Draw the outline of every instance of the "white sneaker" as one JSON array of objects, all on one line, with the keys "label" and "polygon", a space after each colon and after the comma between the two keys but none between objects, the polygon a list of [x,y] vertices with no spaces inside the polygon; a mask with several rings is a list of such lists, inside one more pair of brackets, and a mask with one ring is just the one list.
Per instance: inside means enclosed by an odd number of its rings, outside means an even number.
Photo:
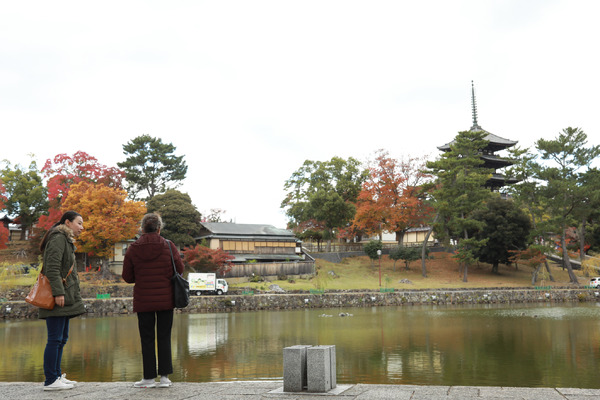
[{"label": "white sneaker", "polygon": [[141,379],[143,380],[134,383],[134,387],[139,388],[152,388],[156,387],[156,383],[154,379]]},{"label": "white sneaker", "polygon": [[172,385],[172,381],[167,377],[169,376],[161,376],[160,382],[159,382],[155,385],[160,388],[166,388],[171,386]]},{"label": "white sneaker", "polygon": [[74,385],[78,383],[77,381],[70,380],[66,378],[66,373],[63,373],[59,379],[63,382],[63,383],[68,384]]},{"label": "white sneaker", "polygon": [[49,385],[45,385],[43,390],[46,391],[61,390],[65,390],[74,388],[74,384],[68,384],[62,381],[61,378],[57,378],[53,383]]}]

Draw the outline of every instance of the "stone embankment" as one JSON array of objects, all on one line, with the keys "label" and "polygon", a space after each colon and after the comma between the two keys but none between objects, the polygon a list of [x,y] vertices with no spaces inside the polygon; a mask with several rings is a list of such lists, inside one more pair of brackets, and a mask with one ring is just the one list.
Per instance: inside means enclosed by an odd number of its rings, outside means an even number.
[{"label": "stone embankment", "polygon": [[[220,296],[192,296],[190,304],[186,309],[176,311],[185,313],[232,312],[262,310],[283,310],[290,309],[389,306],[473,304],[550,303],[583,302],[600,301],[600,293],[599,289],[579,288],[515,288],[511,289],[499,288],[468,290],[441,289],[437,290],[398,290],[393,292],[353,291],[298,293],[273,293],[255,294],[251,292],[238,292]],[[110,298],[98,299],[96,293],[92,296],[84,291],[85,305],[89,316],[106,316],[132,313],[131,287],[116,287],[109,290]],[[0,301],[0,319],[16,319],[37,318],[37,309],[18,298],[24,298],[25,293],[14,295],[7,299]]]}]

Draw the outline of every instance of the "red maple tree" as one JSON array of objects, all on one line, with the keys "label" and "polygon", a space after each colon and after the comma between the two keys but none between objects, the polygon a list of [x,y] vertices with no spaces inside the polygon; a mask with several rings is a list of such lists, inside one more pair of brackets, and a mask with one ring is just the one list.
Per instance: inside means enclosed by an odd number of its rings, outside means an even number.
[{"label": "red maple tree", "polygon": [[184,262],[190,267],[197,271],[204,272],[215,272],[223,276],[232,269],[232,261],[235,257],[220,248],[213,249],[199,244],[193,247],[186,247],[182,252],[184,256]]},{"label": "red maple tree", "polygon": [[357,201],[357,209],[353,223],[353,229],[357,231],[363,231],[369,234],[381,233],[383,231],[395,232],[397,241],[401,243],[404,233],[411,228],[421,226],[432,211],[424,203],[421,188],[429,176],[423,172],[425,163],[425,158],[410,158],[399,161],[390,157],[387,151],[379,150],[374,160],[369,167],[370,174],[363,186]]},{"label": "red maple tree", "polygon": [[122,182],[126,174],[119,169],[114,167],[108,167],[102,164],[94,157],[82,151],[78,151],[74,155],[70,156],[66,154],[58,154],[52,159],[48,159],[44,165],[41,171],[47,180],[49,207],[48,215],[40,217],[37,225],[44,230],[49,229],[54,223],[60,219],[62,202],[67,196],[72,185],[82,182],[88,182],[98,184],[117,189],[122,189]]}]

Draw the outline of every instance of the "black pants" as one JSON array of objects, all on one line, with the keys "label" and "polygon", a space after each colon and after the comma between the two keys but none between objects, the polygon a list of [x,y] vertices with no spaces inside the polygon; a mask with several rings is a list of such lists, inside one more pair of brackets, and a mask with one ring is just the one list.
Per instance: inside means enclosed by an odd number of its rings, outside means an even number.
[{"label": "black pants", "polygon": [[[173,373],[171,350],[171,332],[173,321],[173,310],[165,310],[167,311],[147,312],[138,312],[138,325],[140,334],[143,363],[143,379],[153,379],[157,377],[156,361],[155,344],[158,348],[158,375],[168,375]],[[156,345],[155,342],[155,328],[156,330]]]}]

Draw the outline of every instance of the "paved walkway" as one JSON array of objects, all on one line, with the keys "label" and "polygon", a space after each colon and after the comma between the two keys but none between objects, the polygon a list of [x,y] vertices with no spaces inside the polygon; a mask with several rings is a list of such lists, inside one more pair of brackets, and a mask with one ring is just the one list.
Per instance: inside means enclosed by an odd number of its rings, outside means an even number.
[{"label": "paved walkway", "polygon": [[155,399],[176,400],[180,399],[209,400],[231,400],[238,399],[243,400],[266,399],[309,400],[350,399],[365,400],[392,399],[399,400],[486,399],[568,400],[583,400],[600,399],[600,389],[482,387],[391,385],[368,385],[364,384],[346,385],[339,385],[331,392],[324,394],[298,393],[283,393],[283,381],[254,381],[250,382],[174,383],[171,388],[134,389],[131,382],[103,383],[79,383],[74,389],[63,391],[43,392],[43,384],[27,382],[14,383],[0,382],[0,399],[20,400],[29,399],[37,400],[54,399],[101,400],[116,399],[120,400],[139,399]]}]

